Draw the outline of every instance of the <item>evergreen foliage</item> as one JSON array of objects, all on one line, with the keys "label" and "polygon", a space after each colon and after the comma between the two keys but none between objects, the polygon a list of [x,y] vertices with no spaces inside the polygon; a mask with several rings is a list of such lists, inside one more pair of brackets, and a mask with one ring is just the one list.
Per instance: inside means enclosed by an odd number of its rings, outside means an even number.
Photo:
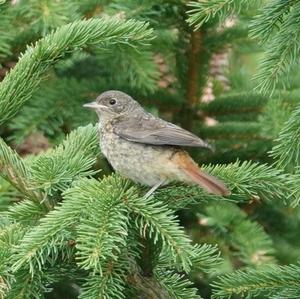
[{"label": "evergreen foliage", "polygon": [[251,3],[251,2],[247,0],[215,0],[208,2],[204,0],[200,0],[198,1],[192,1],[188,4],[191,8],[188,13],[189,17],[188,22],[192,25],[196,25],[195,28],[198,29],[205,23],[213,19],[219,22],[224,21],[226,17],[231,16],[242,11],[240,10]]},{"label": "evergreen foliage", "polygon": [[[252,34],[257,37],[261,37],[262,42],[268,42],[268,46],[266,51],[265,56],[261,62],[261,68],[257,75],[257,77],[261,90],[274,89],[279,79],[284,80],[284,75],[288,74],[289,70],[292,66],[299,52],[298,37],[299,8],[299,4],[295,1],[270,1],[262,10],[261,14],[257,18],[252,25]],[[272,32],[276,32],[273,35]]]},{"label": "evergreen foliage", "polygon": [[[299,2],[293,1],[271,0],[267,1],[233,0],[194,1],[187,3],[175,0],[128,1],[114,0],[62,1],[36,0],[0,1],[0,173],[0,298],[55,298],[80,299],[111,298],[273,298],[299,298],[299,261],[299,163],[299,73],[297,69],[299,52]],[[82,108],[82,104],[93,99],[101,92],[110,89],[120,89],[131,94],[151,112],[191,130],[211,143],[214,149],[210,152],[199,149],[190,152],[204,170],[221,178],[232,192],[227,198],[209,194],[198,187],[175,182],[159,189],[148,198],[143,197],[148,189],[113,173],[104,160],[99,145],[96,118]],[[228,65],[218,68],[219,56],[226,57]],[[257,60],[257,56],[263,56],[256,73],[252,66]],[[43,137],[45,148],[32,151]]]},{"label": "evergreen foliage", "polygon": [[[97,44],[106,43],[113,38],[113,43],[128,43],[128,40],[137,41],[142,40],[147,41],[151,36],[151,31],[146,29],[147,25],[144,23],[137,23],[134,21],[121,21],[113,18],[108,20],[94,19],[83,21],[77,21],[68,25],[63,26],[53,33],[51,33],[44,38],[37,42],[34,48],[28,48],[26,52],[21,58],[18,64],[10,73],[6,75],[1,85],[1,118],[3,122],[16,114],[16,113],[37,87],[45,73],[52,64],[66,53],[70,52],[74,49],[78,49],[84,46],[91,46]],[[15,105],[10,104],[14,101]]]},{"label": "evergreen foliage", "polygon": [[299,143],[297,142],[300,134],[299,129],[299,117],[300,109],[298,106],[297,108],[286,122],[281,130],[277,140],[278,144],[273,147],[272,154],[277,161],[279,167],[283,168],[287,168],[294,172],[299,166]]},{"label": "evergreen foliage", "polygon": [[299,265],[279,266],[272,265],[259,270],[249,270],[244,272],[238,271],[233,275],[229,274],[220,278],[220,279],[214,286],[216,290],[214,298],[227,298],[234,294],[248,294],[252,297],[264,292],[268,296],[275,293],[274,298],[289,298],[296,298],[294,294],[299,294],[299,285],[298,281],[299,273]]}]

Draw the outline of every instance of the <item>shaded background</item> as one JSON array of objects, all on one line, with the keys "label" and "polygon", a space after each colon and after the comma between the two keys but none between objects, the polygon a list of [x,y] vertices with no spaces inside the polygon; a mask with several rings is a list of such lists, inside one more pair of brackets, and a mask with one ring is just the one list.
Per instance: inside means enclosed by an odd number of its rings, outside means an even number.
[{"label": "shaded background", "polygon": [[[0,32],[0,81],[14,65],[28,44],[33,43],[57,27],[79,19],[115,16],[121,19],[132,18],[149,22],[156,36],[149,44],[135,49],[126,45],[113,45],[103,50],[90,47],[65,56],[48,74],[48,78],[14,118],[0,128],[0,135],[23,156],[35,155],[56,145],[72,130],[82,125],[97,121],[96,116],[81,106],[107,89],[118,89],[130,94],[152,113],[192,131],[213,145],[214,151],[195,149],[190,152],[199,163],[212,164],[249,160],[272,164],[272,159],[268,153],[286,120],[299,101],[300,76],[296,68],[291,71],[290,83],[284,91],[279,82],[271,96],[261,95],[253,88],[258,84],[253,78],[264,50],[255,38],[250,38],[248,32],[249,21],[258,13],[260,5],[257,1],[225,20],[212,19],[195,31],[186,21],[188,8],[185,1],[117,1],[80,1],[20,0],[7,2],[1,5]],[[249,202],[236,206],[229,202],[217,203],[199,206],[192,211],[184,211],[179,214],[182,224],[195,242],[219,244],[224,260],[217,273],[206,275],[194,273],[194,279],[203,297],[210,298],[209,282],[213,276],[248,266],[255,268],[263,264],[295,262],[299,254],[299,210],[288,207],[282,202],[262,203],[259,198],[253,198]],[[79,289],[71,282],[66,281],[54,287],[46,298],[76,298]],[[10,185],[0,179],[0,207],[3,211],[11,203],[20,200]],[[103,158],[99,157],[98,166],[105,170],[101,174],[111,173],[111,168]]]}]

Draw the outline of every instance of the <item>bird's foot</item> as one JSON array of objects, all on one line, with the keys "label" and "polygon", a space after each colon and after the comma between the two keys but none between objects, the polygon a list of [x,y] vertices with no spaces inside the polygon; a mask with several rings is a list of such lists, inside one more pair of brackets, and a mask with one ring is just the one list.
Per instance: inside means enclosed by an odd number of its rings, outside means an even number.
[{"label": "bird's foot", "polygon": [[166,180],[163,180],[159,182],[155,185],[151,187],[151,188],[144,196],[145,199],[149,198],[161,185],[165,183]]}]

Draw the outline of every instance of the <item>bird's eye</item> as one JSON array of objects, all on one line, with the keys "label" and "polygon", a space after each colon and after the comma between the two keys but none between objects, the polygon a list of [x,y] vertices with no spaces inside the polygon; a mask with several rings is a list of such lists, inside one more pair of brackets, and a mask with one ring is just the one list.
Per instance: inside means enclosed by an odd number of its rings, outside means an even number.
[{"label": "bird's eye", "polygon": [[116,100],[114,99],[110,99],[109,102],[110,105],[112,105],[116,104]]}]

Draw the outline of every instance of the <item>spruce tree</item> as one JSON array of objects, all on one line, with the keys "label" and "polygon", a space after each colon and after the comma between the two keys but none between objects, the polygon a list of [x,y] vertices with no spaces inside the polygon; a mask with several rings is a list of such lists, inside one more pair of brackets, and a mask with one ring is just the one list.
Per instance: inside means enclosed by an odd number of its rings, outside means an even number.
[{"label": "spruce tree", "polygon": [[[0,298],[80,298],[84,299],[109,298],[229,298],[299,298],[300,267],[298,263],[299,201],[299,73],[298,69],[300,8],[298,1],[202,0],[188,2],[177,0],[162,1],[112,0],[59,1],[37,0],[0,1],[0,176]],[[118,89],[129,93],[151,112],[190,130],[209,141],[215,150],[193,150],[191,154],[203,168],[225,181],[232,193],[227,197],[210,195],[200,188],[176,182],[159,189],[149,198],[143,197],[148,189],[114,173],[101,154],[95,116],[81,106],[107,89]]]}]

